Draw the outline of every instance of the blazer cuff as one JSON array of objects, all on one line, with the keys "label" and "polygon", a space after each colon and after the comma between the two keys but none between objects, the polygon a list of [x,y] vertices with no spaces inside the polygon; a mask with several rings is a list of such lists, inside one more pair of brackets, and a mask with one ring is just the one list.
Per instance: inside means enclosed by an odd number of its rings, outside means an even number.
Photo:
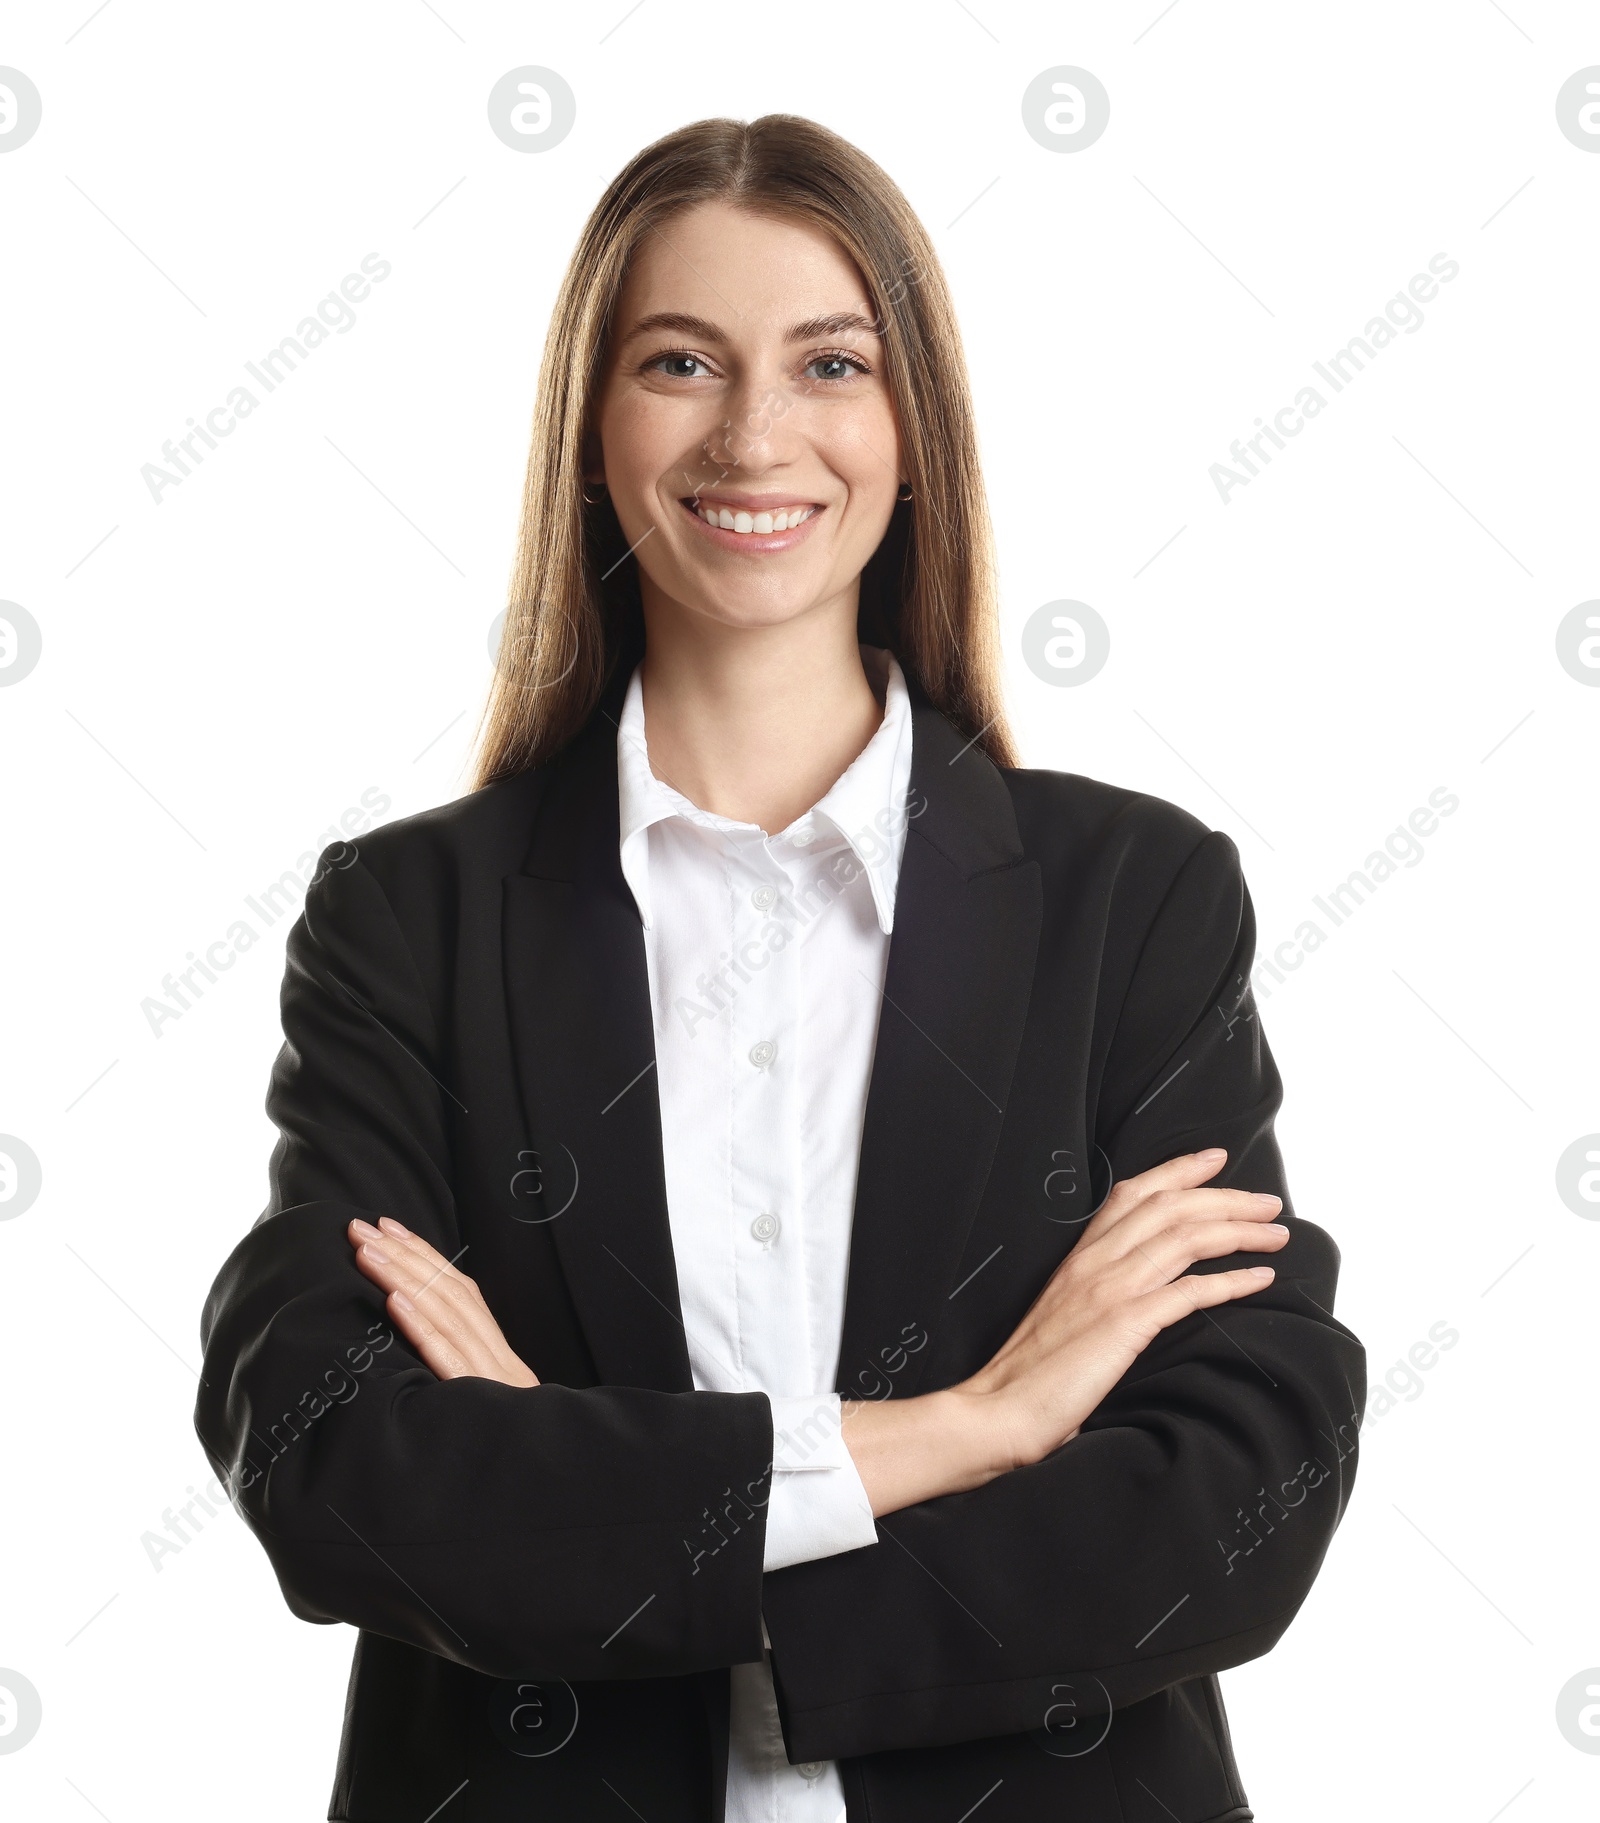
[{"label": "blazer cuff", "polygon": [[842,1435],[840,1395],[826,1394],[771,1398],[774,1437],[771,1494],[768,1502],[763,1565],[764,1573],[878,1543],[869,1498]]}]

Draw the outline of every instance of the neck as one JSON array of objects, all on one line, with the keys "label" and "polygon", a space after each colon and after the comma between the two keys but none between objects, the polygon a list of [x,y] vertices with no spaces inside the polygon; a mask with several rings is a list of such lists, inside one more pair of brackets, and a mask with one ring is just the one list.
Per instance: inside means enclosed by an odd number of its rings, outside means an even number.
[{"label": "neck", "polygon": [[853,600],[832,612],[818,611],[772,627],[733,628],[663,601],[647,605],[647,651],[640,671],[651,770],[702,809],[776,833],[814,806],[865,747],[881,723],[883,710],[860,660]]}]

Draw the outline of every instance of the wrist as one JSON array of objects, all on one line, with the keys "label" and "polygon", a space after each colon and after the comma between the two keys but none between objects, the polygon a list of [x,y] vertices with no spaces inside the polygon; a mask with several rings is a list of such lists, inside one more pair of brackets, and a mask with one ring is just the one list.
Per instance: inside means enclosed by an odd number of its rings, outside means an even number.
[{"label": "wrist", "polygon": [[952,1465],[958,1465],[966,1486],[976,1486],[1023,1465],[1028,1460],[1020,1434],[1014,1404],[1003,1389],[985,1387],[970,1380],[926,1396],[937,1403],[938,1420],[948,1439]]},{"label": "wrist", "polygon": [[895,1401],[843,1402],[843,1435],[876,1517],[933,1498],[978,1487],[1018,1464],[1005,1427],[996,1421],[997,1396],[961,1386]]},{"label": "wrist", "polygon": [[981,1372],[950,1390],[960,1401],[958,1422],[970,1427],[973,1449],[991,1477],[1036,1463],[1059,1438],[1043,1441],[1037,1415],[1013,1383],[988,1383]]}]

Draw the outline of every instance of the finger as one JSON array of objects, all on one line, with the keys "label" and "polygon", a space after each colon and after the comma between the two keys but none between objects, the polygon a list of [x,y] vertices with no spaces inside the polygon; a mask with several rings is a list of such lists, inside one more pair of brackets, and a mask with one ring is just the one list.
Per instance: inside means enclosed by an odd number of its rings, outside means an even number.
[{"label": "finger", "polygon": [[1196,1311],[1215,1307],[1266,1290],[1276,1276],[1272,1267],[1251,1267],[1216,1273],[1187,1275],[1137,1301],[1154,1318],[1159,1328],[1168,1327]]},{"label": "finger", "polygon": [[1115,1270],[1130,1275],[1137,1289],[1132,1295],[1140,1295],[1162,1283],[1170,1283],[1197,1262],[1224,1258],[1240,1252],[1275,1252],[1288,1244],[1289,1231],[1277,1225],[1223,1222],[1163,1235],[1148,1245],[1137,1245]]},{"label": "finger", "polygon": [[410,1270],[416,1276],[409,1289],[414,1297],[424,1290],[438,1290],[464,1308],[474,1306],[486,1312],[487,1306],[476,1283],[428,1243],[385,1216],[380,1230],[366,1229],[364,1244],[373,1246]]},{"label": "finger", "polygon": [[1116,1224],[1150,1197],[1162,1191],[1197,1187],[1213,1177],[1226,1161],[1227,1153],[1223,1148],[1211,1148],[1204,1151],[1180,1155],[1132,1176],[1116,1181],[1085,1232],[1086,1238]]},{"label": "finger", "polygon": [[475,1284],[461,1269],[457,1263],[467,1250],[464,1246],[452,1257],[445,1256],[423,1237],[414,1233],[392,1218],[387,1216],[379,1219],[381,1238],[443,1277],[452,1277],[467,1285]]},{"label": "finger", "polygon": [[433,1328],[451,1338],[458,1353],[468,1362],[467,1371],[517,1386],[541,1384],[538,1378],[510,1345],[475,1280],[466,1275],[428,1243],[393,1218],[382,1217],[379,1229],[360,1221],[350,1223],[349,1234],[363,1270],[386,1290],[399,1290],[427,1313]]},{"label": "finger", "polygon": [[383,1230],[379,1238],[381,1244],[397,1252],[398,1256],[412,1261],[422,1275],[423,1283],[450,1287],[453,1292],[487,1312],[487,1303],[475,1279],[463,1271],[457,1263],[466,1251],[464,1246],[453,1258],[447,1258],[423,1238],[413,1234],[386,1217],[382,1218]]},{"label": "finger", "polygon": [[[1073,1270],[1073,1254],[1061,1264],[1036,1303],[1043,1302],[1048,1316],[1071,1309],[1087,1287],[1097,1287],[1101,1294],[1133,1302],[1174,1281],[1196,1262],[1223,1258],[1241,1252],[1275,1252],[1287,1245],[1291,1235],[1287,1227],[1253,1218],[1171,1223],[1140,1239],[1136,1234],[1125,1241],[1121,1231],[1107,1238],[1103,1246],[1121,1248],[1121,1252],[1078,1262],[1079,1270]],[[1086,1279],[1084,1268],[1093,1268]]]},{"label": "finger", "polygon": [[354,1249],[368,1243],[389,1250],[393,1257],[408,1257],[420,1265],[425,1263],[432,1270],[453,1271],[452,1263],[434,1249],[421,1237],[413,1234],[391,1218],[381,1216],[377,1226],[359,1218],[347,1224],[347,1238]]},{"label": "finger", "polygon": [[348,1224],[347,1235],[354,1247],[369,1243],[382,1247],[387,1245],[394,1254],[412,1259],[416,1263],[442,1275],[458,1272],[453,1262],[437,1251],[423,1237],[414,1234],[392,1218],[380,1216],[378,1227],[358,1219]]},{"label": "finger", "polygon": [[[1058,1264],[1052,1282],[1078,1280],[1136,1256],[1139,1252],[1160,1249],[1172,1262],[1169,1278],[1185,1263],[1173,1253],[1173,1238],[1196,1223],[1231,1220],[1263,1227],[1271,1226],[1283,1207],[1279,1197],[1216,1187],[1193,1187],[1158,1191],[1120,1216],[1110,1227],[1095,1233],[1097,1223],[1092,1223],[1078,1243]],[[1196,1252],[1189,1258],[1216,1257]]]},{"label": "finger", "polygon": [[415,1299],[434,1294],[451,1301],[458,1301],[449,1280],[431,1264],[412,1251],[402,1247],[390,1236],[380,1234],[376,1240],[362,1240],[356,1247],[356,1263],[376,1281],[381,1280],[387,1289],[399,1286]]},{"label": "finger", "polygon": [[[449,1337],[459,1353],[473,1365],[473,1370],[487,1372],[498,1364],[498,1356],[506,1345],[488,1308],[441,1277],[407,1258],[397,1259],[373,1243],[364,1243],[355,1256],[359,1268],[387,1293],[401,1292],[424,1314],[435,1330]],[[385,1236],[386,1245],[394,1244]]]},{"label": "finger", "polygon": [[391,1318],[437,1378],[445,1380],[461,1377],[476,1377],[474,1368],[449,1337],[441,1333],[402,1291],[395,1290],[386,1301]]},{"label": "finger", "polygon": [[1153,1193],[1127,1212],[1109,1229],[1095,1239],[1098,1250],[1109,1257],[1118,1257],[1134,1245],[1189,1223],[1227,1219],[1270,1223],[1280,1216],[1283,1202],[1273,1194],[1208,1187],[1171,1188]]}]

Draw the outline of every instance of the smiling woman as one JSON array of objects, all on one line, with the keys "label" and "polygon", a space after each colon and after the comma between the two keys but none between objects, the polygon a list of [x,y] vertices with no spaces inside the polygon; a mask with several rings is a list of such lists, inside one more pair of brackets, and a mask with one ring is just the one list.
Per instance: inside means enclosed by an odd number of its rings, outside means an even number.
[{"label": "smiling woman", "polygon": [[[331,1817],[359,1822],[642,1817],[661,1823],[921,1823],[983,1811],[985,1823],[1241,1823],[1248,1817],[1215,1674],[1272,1648],[1307,1594],[1351,1490],[1354,1437],[1304,1496],[1306,1464],[1365,1395],[1362,1347],[1333,1315],[1338,1250],[1291,1211],[1272,1123],[1282,1089],[1251,998],[1255,919],[1233,842],[1171,803],[1085,777],[1018,768],[1002,712],[988,527],[959,338],[928,237],[886,173],[815,123],[782,116],[690,126],[638,154],[589,218],[556,305],[541,378],[512,596],[470,794],[367,834],[318,871],[288,943],[269,1206],[221,1270],[207,1304],[199,1435],[302,1618],[359,1627]],[[379,1324],[395,1332],[349,1401],[329,1403],[317,1375]],[[1300,1509],[1262,1551],[1222,1543],[1239,1512]]]},{"label": "smiling woman", "polygon": [[[739,616],[752,589],[771,615],[815,590],[860,588],[864,631],[904,652],[940,710],[999,764],[1015,759],[1001,704],[991,539],[958,328],[943,276],[924,227],[886,175],[856,148],[805,120],[775,115],[754,123],[703,121],[646,148],[614,180],[581,235],[551,317],[536,407],[516,569],[476,776],[480,786],[554,753],[583,725],[619,655],[643,651],[641,589],[711,597]],[[687,519],[702,503],[734,539],[771,537],[774,553],[802,544],[806,556],[768,579],[712,553],[755,548],[708,538],[697,556]],[[794,509],[833,521],[792,540]],[[756,530],[757,512],[790,513],[784,532]]]}]

